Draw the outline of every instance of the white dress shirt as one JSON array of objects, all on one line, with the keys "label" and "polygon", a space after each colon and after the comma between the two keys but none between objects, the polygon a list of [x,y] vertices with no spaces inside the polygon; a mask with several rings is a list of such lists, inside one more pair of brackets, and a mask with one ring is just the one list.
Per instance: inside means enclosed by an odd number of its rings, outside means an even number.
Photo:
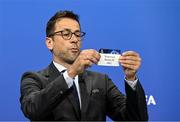
[{"label": "white dress shirt", "polygon": [[[55,66],[58,70],[59,72],[63,72],[61,71],[66,70],[63,74],[63,76],[68,86],[69,89],[73,84],[74,81],[77,89],[77,91],[80,104],[80,109],[81,107],[81,97],[80,92],[78,79],[78,75],[76,75],[74,79],[69,76],[65,67],[53,61],[53,62]],[[137,79],[134,81],[130,81],[125,79],[125,80],[132,89],[135,90],[135,89],[138,79]]]}]

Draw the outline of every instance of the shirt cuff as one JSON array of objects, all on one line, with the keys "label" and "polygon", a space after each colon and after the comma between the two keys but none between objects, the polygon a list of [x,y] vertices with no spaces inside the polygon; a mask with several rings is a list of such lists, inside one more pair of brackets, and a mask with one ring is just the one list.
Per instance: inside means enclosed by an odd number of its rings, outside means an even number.
[{"label": "shirt cuff", "polygon": [[128,85],[135,91],[136,90],[136,86],[138,79],[136,78],[137,79],[133,81],[127,80],[125,79],[127,78],[124,78]]},{"label": "shirt cuff", "polygon": [[71,78],[68,74],[66,70],[63,74],[63,76],[68,86],[69,89],[73,84],[73,80],[74,82],[73,78]]}]

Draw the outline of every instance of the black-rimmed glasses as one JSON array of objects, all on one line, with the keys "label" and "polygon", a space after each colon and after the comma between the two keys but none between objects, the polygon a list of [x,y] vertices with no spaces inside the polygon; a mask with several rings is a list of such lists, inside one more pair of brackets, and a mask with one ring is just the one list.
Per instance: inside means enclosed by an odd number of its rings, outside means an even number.
[{"label": "black-rimmed glasses", "polygon": [[62,38],[66,40],[70,40],[71,39],[73,34],[75,35],[78,40],[79,40],[84,36],[85,36],[86,33],[84,32],[82,32],[78,30],[74,32],[71,32],[71,30],[67,29],[59,31],[53,33],[48,36],[50,37],[55,35],[59,35],[63,37]]}]

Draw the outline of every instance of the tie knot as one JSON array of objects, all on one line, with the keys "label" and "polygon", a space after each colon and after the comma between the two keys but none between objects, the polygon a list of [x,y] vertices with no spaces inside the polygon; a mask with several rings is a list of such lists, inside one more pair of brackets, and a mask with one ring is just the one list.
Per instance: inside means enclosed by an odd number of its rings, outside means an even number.
[{"label": "tie knot", "polygon": [[67,70],[65,69],[60,72],[62,74]]},{"label": "tie knot", "polygon": [[64,69],[60,72],[64,73],[66,70],[67,69]]}]

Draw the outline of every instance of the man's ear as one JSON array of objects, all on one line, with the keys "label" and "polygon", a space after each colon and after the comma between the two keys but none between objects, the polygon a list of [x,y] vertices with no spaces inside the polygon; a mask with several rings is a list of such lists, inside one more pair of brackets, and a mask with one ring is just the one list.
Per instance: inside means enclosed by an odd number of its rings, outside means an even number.
[{"label": "man's ear", "polygon": [[54,46],[54,40],[53,42],[52,38],[48,37],[46,37],[46,45],[49,50],[52,50]]}]

